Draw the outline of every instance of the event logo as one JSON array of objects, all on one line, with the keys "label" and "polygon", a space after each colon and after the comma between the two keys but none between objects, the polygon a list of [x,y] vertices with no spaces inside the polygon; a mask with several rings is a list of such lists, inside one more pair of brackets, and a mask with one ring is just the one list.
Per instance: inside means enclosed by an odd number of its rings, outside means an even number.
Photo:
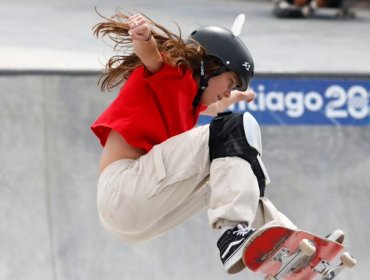
[{"label": "event logo", "polygon": [[303,124],[370,125],[370,110],[369,106],[370,92],[370,81],[357,81],[322,80],[274,79],[256,79],[251,87],[256,93],[256,98],[252,103],[240,102],[229,109],[238,112],[249,111],[255,114],[260,123],[273,124]]}]

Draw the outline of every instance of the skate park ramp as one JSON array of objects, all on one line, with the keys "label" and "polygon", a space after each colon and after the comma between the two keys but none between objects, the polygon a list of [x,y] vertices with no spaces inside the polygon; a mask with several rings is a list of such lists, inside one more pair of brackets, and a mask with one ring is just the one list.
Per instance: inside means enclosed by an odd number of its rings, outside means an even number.
[{"label": "skate park ramp", "polygon": [[[345,243],[358,261],[357,267],[342,273],[337,279],[367,279],[370,272],[370,260],[368,255],[370,175],[369,83],[370,77],[370,38],[368,34],[370,23],[370,10],[365,6],[356,9],[358,17],[352,20],[326,19],[294,20],[274,18],[271,14],[272,5],[271,1],[222,0],[152,1],[33,0],[1,0],[0,19],[0,124],[2,128],[0,139],[1,166],[0,171],[0,280],[62,280],[211,279],[264,279],[248,270],[231,277],[224,272],[219,260],[216,244],[219,233],[209,229],[206,210],[157,239],[142,245],[128,245],[120,242],[104,231],[99,224],[96,206],[96,189],[101,148],[89,129],[91,123],[114,98],[117,92],[101,93],[97,81],[105,60],[112,54],[108,44],[92,37],[91,27],[100,20],[94,9],[107,16],[112,15],[116,7],[140,11],[176,32],[176,22],[187,35],[196,27],[210,24],[230,27],[236,15],[242,12],[246,14],[246,23],[241,36],[253,55],[256,65],[256,82],[254,86],[259,96],[259,104],[248,108],[261,124],[264,161],[272,181],[265,195],[300,228],[324,235],[338,228],[346,233]],[[329,122],[325,113],[315,121],[313,115],[321,113],[320,102],[330,97],[335,103],[325,109],[332,114]],[[365,100],[365,105],[352,104],[337,106],[342,94],[352,97],[351,101]],[[299,112],[289,97],[301,98],[304,91],[304,111]],[[320,95],[320,86],[326,90],[324,96]],[[241,104],[236,110],[245,110]]]}]

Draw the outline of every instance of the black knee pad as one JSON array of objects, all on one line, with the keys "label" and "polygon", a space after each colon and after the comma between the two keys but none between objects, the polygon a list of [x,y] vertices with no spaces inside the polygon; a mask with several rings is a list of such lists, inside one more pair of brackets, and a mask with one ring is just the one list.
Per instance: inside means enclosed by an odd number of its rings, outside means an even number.
[{"label": "black knee pad", "polygon": [[260,192],[260,196],[263,197],[264,195],[266,183],[266,178],[257,157],[259,153],[254,147],[250,146],[246,138],[243,123],[243,114],[234,114],[230,112],[222,113],[213,119],[210,125],[209,147],[211,163],[214,159],[228,157],[239,157],[249,162],[258,181]]}]

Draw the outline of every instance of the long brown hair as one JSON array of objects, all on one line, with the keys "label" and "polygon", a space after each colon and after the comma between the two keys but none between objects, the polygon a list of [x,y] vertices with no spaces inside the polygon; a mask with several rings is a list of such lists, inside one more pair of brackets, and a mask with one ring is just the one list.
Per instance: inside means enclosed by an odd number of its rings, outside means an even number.
[{"label": "long brown hair", "polygon": [[[97,24],[93,27],[93,34],[98,37],[108,37],[114,44],[113,49],[118,53],[109,59],[99,80],[102,91],[111,89],[127,79],[134,69],[143,64],[139,58],[132,50],[132,40],[128,32],[130,28],[128,24],[128,20],[131,13],[126,14],[119,9],[117,9],[115,14],[110,18],[103,16],[95,9],[98,15],[105,19],[105,21]],[[179,36],[173,33],[161,25],[151,20],[144,15],[148,20],[152,28],[152,35],[156,41],[159,52],[164,53],[165,62],[173,66],[181,67],[182,66],[189,68],[193,71],[194,75],[198,75],[201,59],[205,62],[206,73],[216,71],[220,68],[221,63],[213,58],[207,56],[205,49],[195,42],[190,44],[181,38],[181,29],[177,26],[179,31]]]}]

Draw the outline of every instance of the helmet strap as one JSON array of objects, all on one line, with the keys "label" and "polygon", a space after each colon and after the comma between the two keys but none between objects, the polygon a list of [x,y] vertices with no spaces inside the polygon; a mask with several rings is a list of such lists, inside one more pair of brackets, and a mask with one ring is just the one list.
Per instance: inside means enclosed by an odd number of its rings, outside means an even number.
[{"label": "helmet strap", "polygon": [[206,79],[205,75],[205,71],[204,62],[202,59],[200,67],[200,79],[198,92],[193,101],[193,107],[197,107],[198,106],[202,95],[205,89],[207,88],[209,79],[215,76],[217,76],[225,72],[230,71],[224,66],[222,66],[220,70],[214,73],[208,77]]},{"label": "helmet strap", "polygon": [[197,94],[194,99],[193,102],[193,107],[197,107],[198,106],[202,95],[204,91],[208,85],[208,79],[205,78],[205,73],[204,62],[202,59],[200,66],[200,77],[199,88]]}]

